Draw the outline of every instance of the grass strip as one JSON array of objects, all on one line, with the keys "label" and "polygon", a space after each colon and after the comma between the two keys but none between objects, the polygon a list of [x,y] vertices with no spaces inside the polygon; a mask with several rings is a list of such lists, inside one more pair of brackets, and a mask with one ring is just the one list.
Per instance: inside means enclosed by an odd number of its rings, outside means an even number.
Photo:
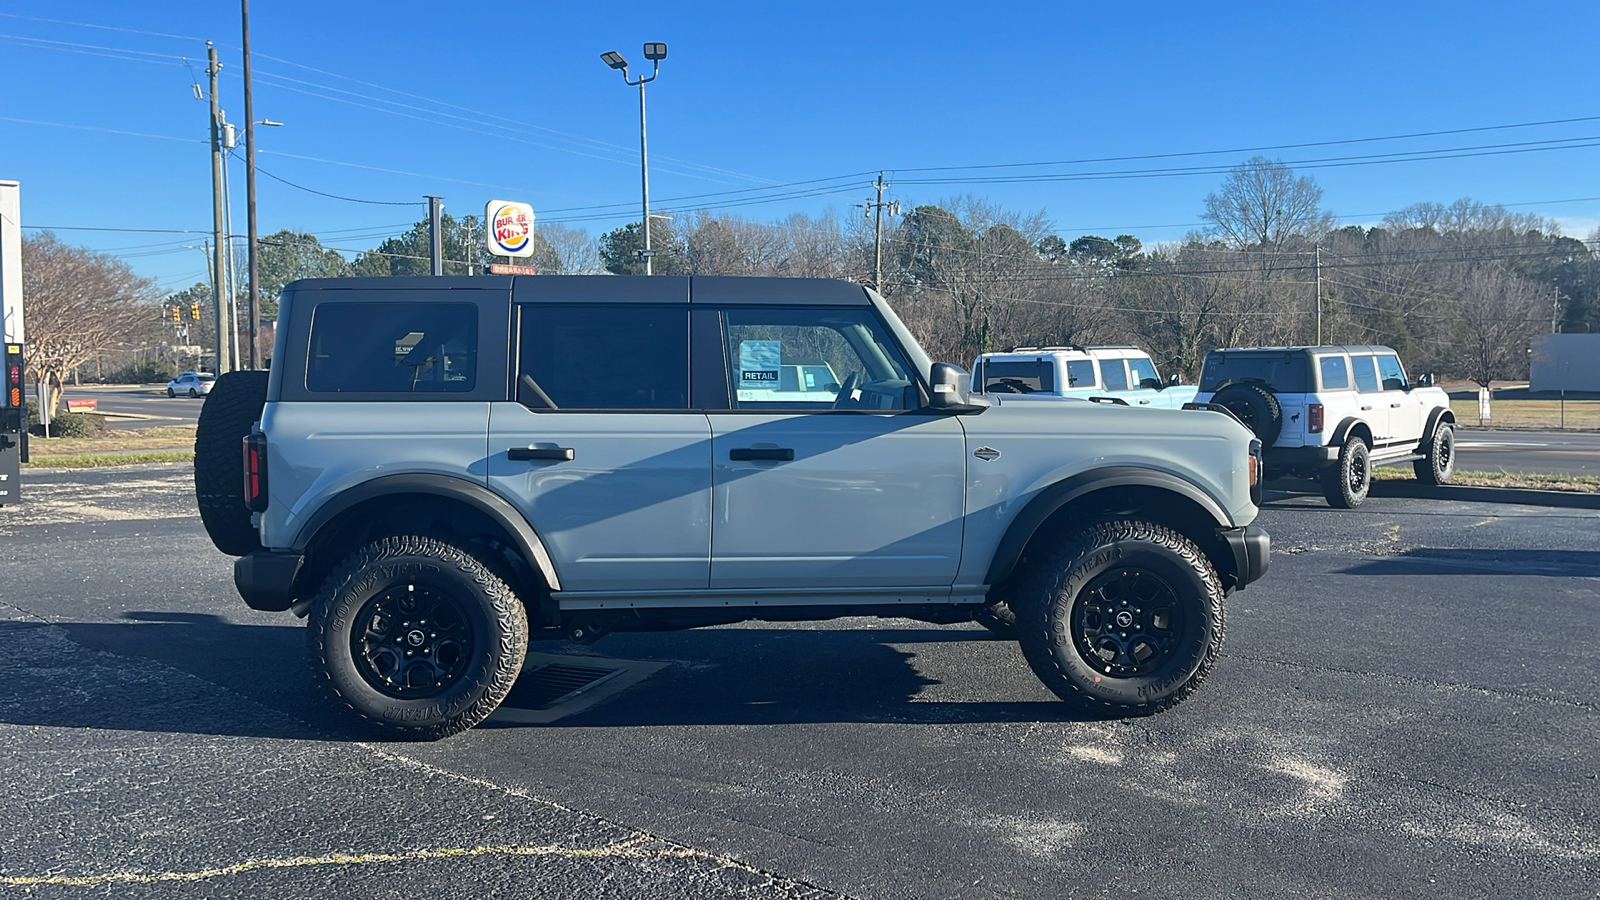
[{"label": "grass strip", "polygon": [[[1548,490],[1583,493],[1600,493],[1600,477],[1584,475],[1561,475],[1534,473],[1514,473],[1479,471],[1456,471],[1450,480],[1449,485],[1461,486]],[[1408,467],[1395,466],[1373,469],[1373,480],[1412,480],[1414,475]]]},{"label": "grass strip", "polygon": [[193,451],[175,450],[160,451],[113,452],[72,454],[32,454],[30,462],[23,464],[23,468],[89,468],[150,463],[184,462],[193,460]]}]

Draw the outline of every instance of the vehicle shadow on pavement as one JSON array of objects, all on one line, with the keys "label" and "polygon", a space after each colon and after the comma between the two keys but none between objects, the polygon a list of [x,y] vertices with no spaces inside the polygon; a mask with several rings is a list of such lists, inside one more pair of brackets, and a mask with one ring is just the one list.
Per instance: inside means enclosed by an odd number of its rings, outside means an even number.
[{"label": "vehicle shadow on pavement", "polygon": [[[763,725],[838,722],[929,724],[1083,721],[1097,717],[1076,712],[1049,694],[1026,666],[1014,642],[1002,641],[975,629],[930,627],[839,629],[732,627],[654,634],[611,634],[592,651],[613,657],[674,661],[670,666],[611,701],[543,727],[614,727],[676,725]],[[530,648],[551,653],[591,652],[562,641],[548,641]],[[1028,699],[966,700],[973,695]],[[948,674],[950,686],[928,673]],[[496,722],[493,727],[530,727]]]},{"label": "vehicle shadow on pavement", "polygon": [[[601,704],[547,726],[488,722],[479,728],[727,724],[1054,722],[1092,719],[1051,698],[1024,664],[1015,645],[974,630],[931,627],[889,629],[719,628],[661,634],[614,634],[592,649],[560,640],[532,642],[529,650],[570,656],[578,664],[593,655],[669,662],[660,672]],[[335,741],[382,739],[321,696],[305,658],[303,627],[242,624],[207,615],[151,611],[126,613],[126,622],[0,622],[0,646],[9,648],[0,669],[8,688],[0,702],[0,724]],[[920,672],[912,645],[970,644],[970,648],[934,650],[963,696],[997,695],[1030,699],[970,701],[933,699],[927,692],[943,683]]]},{"label": "vehicle shadow on pavement", "polygon": [[1600,551],[1574,550],[1464,549],[1425,548],[1412,550],[1397,555],[1381,557],[1341,570],[1339,574],[1360,575],[1381,575],[1486,574],[1510,576],[1534,575],[1538,576],[1592,578],[1600,576]]}]

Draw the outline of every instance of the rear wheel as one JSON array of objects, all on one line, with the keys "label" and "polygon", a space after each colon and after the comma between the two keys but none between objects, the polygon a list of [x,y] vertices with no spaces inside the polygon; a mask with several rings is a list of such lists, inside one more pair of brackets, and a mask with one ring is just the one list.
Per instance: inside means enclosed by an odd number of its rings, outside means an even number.
[{"label": "rear wheel", "polygon": [[529,631],[524,608],[510,587],[503,562],[491,555],[419,535],[383,538],[353,553],[327,578],[313,605],[306,637],[313,662],[334,698],[389,735],[411,740],[435,740],[466,730],[487,718],[507,695],[522,669]]},{"label": "rear wheel", "polygon": [[219,377],[200,413],[196,434],[194,467],[197,505],[206,531],[219,550],[232,556],[244,556],[261,548],[257,531],[251,523],[252,512],[245,506],[242,467],[242,442],[262,415],[266,396],[268,372],[251,370],[226,373]]},{"label": "rear wheel", "polygon": [[1164,526],[1142,521],[1119,521],[1092,526],[1037,562],[1018,598],[1018,641],[1033,671],[1060,699],[1087,712],[1124,716],[1153,714],[1174,706],[1193,693],[1212,668],[1221,650],[1225,627],[1224,594],[1212,564],[1191,540]]},{"label": "rear wheel", "polygon": [[1418,481],[1435,486],[1448,483],[1453,476],[1455,464],[1454,447],[1454,430],[1453,425],[1441,421],[1436,427],[1431,438],[1423,450],[1424,458],[1413,462],[1414,472]]},{"label": "rear wheel", "polygon": [[189,398],[193,399],[198,397],[198,394],[195,388],[190,388],[187,394]]},{"label": "rear wheel", "polygon": [[1211,401],[1229,410],[1267,446],[1271,446],[1281,433],[1283,422],[1282,408],[1276,396],[1262,384],[1247,382],[1238,382],[1224,387],[1213,396]]},{"label": "rear wheel", "polygon": [[1367,498],[1372,480],[1368,446],[1360,436],[1351,436],[1340,450],[1337,465],[1324,473],[1322,486],[1325,498],[1331,507],[1348,509],[1357,507]]}]

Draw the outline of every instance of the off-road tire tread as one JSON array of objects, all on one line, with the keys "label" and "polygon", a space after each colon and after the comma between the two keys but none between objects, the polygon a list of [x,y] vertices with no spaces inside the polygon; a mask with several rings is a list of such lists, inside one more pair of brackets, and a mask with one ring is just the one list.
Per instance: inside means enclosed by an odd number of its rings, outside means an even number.
[{"label": "off-road tire tread", "polygon": [[[1341,448],[1336,464],[1325,471],[1321,481],[1321,485],[1324,497],[1330,507],[1340,509],[1352,509],[1361,505],[1367,498],[1370,493],[1372,470],[1370,451],[1363,440],[1358,436],[1351,436]],[[1366,454],[1366,488],[1359,495],[1351,491],[1346,471],[1349,459],[1353,457],[1358,443]]]},{"label": "off-road tire tread", "polygon": [[1017,635],[1017,616],[1009,602],[1004,599],[992,599],[973,614],[974,620],[998,637],[1009,640],[1015,640]]},{"label": "off-road tire tread", "polygon": [[[416,534],[385,537],[352,553],[326,578],[313,603],[306,631],[307,646],[315,678],[330,700],[347,708],[387,737],[415,741],[435,741],[467,730],[489,717],[509,693],[520,674],[529,642],[526,609],[509,585],[512,577],[503,557]],[[475,673],[486,682],[476,698],[465,708],[441,723],[422,726],[399,725],[368,713],[341,692],[329,673],[327,652],[331,612],[337,596],[348,588],[364,592],[389,576],[398,561],[420,557],[457,570],[478,585],[488,603],[490,614],[501,626],[500,650],[493,671]]]},{"label": "off-road tire tread", "polygon": [[[1448,484],[1453,477],[1455,465],[1454,426],[1447,422],[1439,422],[1425,445],[1418,448],[1424,458],[1413,462],[1413,468],[1416,479],[1421,483],[1432,486],[1440,486]],[[1446,431],[1450,433],[1451,451],[1448,471],[1440,472],[1439,467],[1440,443]]]},{"label": "off-road tire tread", "polygon": [[242,441],[261,416],[266,398],[268,371],[248,370],[226,373],[216,380],[199,416],[194,447],[194,472],[196,499],[202,522],[214,545],[223,553],[233,556],[244,556],[262,548],[257,530],[251,523],[252,512],[245,506],[242,467]]},{"label": "off-road tire tread", "polygon": [[[1153,715],[1172,708],[1191,696],[1210,673],[1220,655],[1226,633],[1225,592],[1212,564],[1194,542],[1166,526],[1137,519],[1099,523],[1082,530],[1054,551],[1043,554],[1025,571],[1019,596],[1018,636],[1025,658],[1041,681],[1066,703],[1087,713],[1128,717]],[[1113,543],[1135,541],[1155,545],[1177,556],[1202,579],[1207,595],[1205,600],[1213,627],[1199,663],[1185,684],[1173,693],[1149,703],[1131,704],[1110,702],[1086,693],[1068,674],[1057,657],[1047,649],[1060,636],[1051,631],[1046,603],[1066,607],[1068,620],[1074,596],[1061,596],[1077,571],[1092,560],[1097,551]]]},{"label": "off-road tire tread", "polygon": [[[1251,414],[1255,424],[1250,429],[1265,446],[1271,446],[1281,434],[1283,425],[1282,406],[1275,394],[1264,385],[1246,382],[1238,382],[1224,387],[1213,396],[1211,402],[1231,409],[1230,402],[1259,408],[1260,414]],[[1234,412],[1235,417],[1242,421],[1243,417]]]}]

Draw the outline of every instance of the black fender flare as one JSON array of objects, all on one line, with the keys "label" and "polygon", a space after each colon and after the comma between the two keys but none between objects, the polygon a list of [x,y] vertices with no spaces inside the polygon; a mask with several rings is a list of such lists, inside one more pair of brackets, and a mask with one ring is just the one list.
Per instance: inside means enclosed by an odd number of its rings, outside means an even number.
[{"label": "black fender flare", "polygon": [[1342,447],[1348,439],[1351,431],[1358,425],[1365,425],[1369,433],[1369,446],[1376,441],[1376,436],[1371,435],[1371,425],[1361,418],[1352,416],[1342,420],[1334,430],[1332,436],[1332,441],[1328,446]]},{"label": "black fender flare", "polygon": [[1441,420],[1447,420],[1452,425],[1456,424],[1452,409],[1440,407],[1432,411],[1423,433],[1422,439],[1418,446],[1420,452],[1425,452],[1425,448],[1430,446],[1437,428]]},{"label": "black fender flare", "polygon": [[997,547],[986,577],[986,584],[1000,584],[1011,575],[1028,544],[1041,525],[1060,509],[1077,499],[1095,491],[1116,487],[1150,487],[1169,491],[1192,501],[1210,514],[1219,529],[1231,528],[1233,524],[1226,511],[1210,496],[1193,484],[1177,476],[1162,471],[1131,466],[1120,466],[1093,470],[1072,476],[1042,489],[1029,501],[1012,521]]},{"label": "black fender flare", "polygon": [[409,473],[379,477],[345,490],[325,503],[301,527],[292,545],[294,551],[303,552],[321,529],[344,512],[366,501],[396,494],[426,494],[459,501],[482,513],[501,526],[516,544],[523,557],[535,563],[551,592],[561,591],[560,582],[551,557],[542,540],[510,502],[482,485],[451,476],[423,473]]}]

